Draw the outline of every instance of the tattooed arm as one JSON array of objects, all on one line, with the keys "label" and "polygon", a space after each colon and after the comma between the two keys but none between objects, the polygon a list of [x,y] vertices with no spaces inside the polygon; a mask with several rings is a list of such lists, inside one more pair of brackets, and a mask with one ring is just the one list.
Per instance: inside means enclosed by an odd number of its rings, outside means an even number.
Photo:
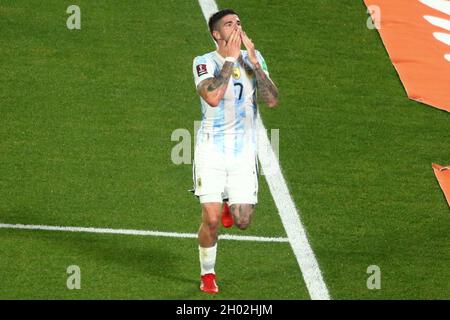
[{"label": "tattooed arm", "polygon": [[275,107],[278,103],[278,89],[269,77],[265,73],[262,68],[256,56],[256,52],[255,47],[251,39],[247,36],[245,32],[242,32],[241,35],[242,40],[248,52],[250,61],[252,63],[254,72],[256,77],[258,92],[261,96],[262,99],[266,104],[269,108]]},{"label": "tattooed arm", "polygon": [[199,83],[197,90],[199,94],[207,103],[213,107],[216,107],[220,102],[222,100],[226,90],[232,73],[234,62],[226,61],[223,66],[219,76],[211,78],[206,79]]},{"label": "tattooed arm", "polygon": [[254,70],[256,78],[257,84],[258,92],[261,96],[262,99],[268,107],[273,108],[278,104],[278,90],[274,83],[271,80],[262,69],[258,61],[254,66]]}]

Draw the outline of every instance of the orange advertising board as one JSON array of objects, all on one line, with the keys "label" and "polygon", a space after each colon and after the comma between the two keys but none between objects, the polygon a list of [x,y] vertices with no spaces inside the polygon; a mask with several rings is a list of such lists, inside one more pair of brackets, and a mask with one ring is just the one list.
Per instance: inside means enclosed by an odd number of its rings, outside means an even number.
[{"label": "orange advertising board", "polygon": [[446,0],[364,0],[373,21],[373,25],[377,27],[390,58],[401,79],[409,98],[432,106],[450,112],[450,1]]},{"label": "orange advertising board", "polygon": [[446,198],[449,206],[450,206],[450,166],[446,167],[441,166],[433,163],[432,166],[435,174],[440,186],[443,191]]}]

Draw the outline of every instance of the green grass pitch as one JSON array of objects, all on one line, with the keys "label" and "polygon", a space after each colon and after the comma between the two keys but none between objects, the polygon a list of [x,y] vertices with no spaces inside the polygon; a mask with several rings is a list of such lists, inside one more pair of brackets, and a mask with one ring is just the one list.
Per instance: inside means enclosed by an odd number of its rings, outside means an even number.
[{"label": "green grass pitch", "polygon": [[[192,58],[214,49],[197,1],[44,1],[7,0],[0,2],[0,223],[99,227],[195,233],[200,221],[199,203],[187,191],[191,186],[191,166],[171,163],[172,132],[179,127],[193,131],[193,121],[200,119],[200,109],[192,78]],[[232,7],[240,13],[243,26],[265,58],[273,78],[280,90],[280,105],[275,111],[260,107],[265,127],[280,129],[280,163],[333,299],[450,299],[450,212],[431,169],[431,162],[449,164],[449,114],[409,100],[376,32],[366,28],[367,12],[361,1],[307,0],[303,1],[219,0],[219,7]],[[213,298],[198,291],[199,271],[197,240],[150,237],[0,229],[0,299],[310,299],[289,243],[219,241],[217,270],[221,293]],[[244,233],[234,229],[226,233],[262,236],[286,236],[264,177],[260,177],[259,203],[252,226]],[[81,30],[66,29],[66,8],[73,3],[81,7]],[[381,290],[370,290],[366,288],[367,266],[378,265],[381,269]],[[81,290],[67,290],[67,266],[81,266]]]}]

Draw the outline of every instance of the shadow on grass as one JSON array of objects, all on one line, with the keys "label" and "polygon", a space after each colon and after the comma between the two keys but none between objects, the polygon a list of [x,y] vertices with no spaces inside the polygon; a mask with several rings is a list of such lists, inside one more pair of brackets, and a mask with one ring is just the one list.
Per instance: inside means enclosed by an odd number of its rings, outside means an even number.
[{"label": "shadow on grass", "polygon": [[[94,283],[100,281],[110,282],[125,278],[129,274],[130,284],[112,284],[112,288],[130,288],[123,292],[115,292],[112,296],[122,296],[126,299],[191,299],[198,290],[199,280],[197,276],[196,250],[196,246],[186,242],[186,239],[170,239],[138,236],[116,235],[110,235],[34,230],[17,230],[5,229],[9,231],[7,236],[15,242],[34,241],[43,249],[35,259],[44,259],[55,260],[55,264],[59,264],[63,261],[73,261],[73,264],[79,264],[83,270],[83,265],[88,265],[89,269],[83,273],[95,278]],[[97,298],[101,286],[92,291],[92,298]],[[92,270],[99,269],[97,274]]]}]

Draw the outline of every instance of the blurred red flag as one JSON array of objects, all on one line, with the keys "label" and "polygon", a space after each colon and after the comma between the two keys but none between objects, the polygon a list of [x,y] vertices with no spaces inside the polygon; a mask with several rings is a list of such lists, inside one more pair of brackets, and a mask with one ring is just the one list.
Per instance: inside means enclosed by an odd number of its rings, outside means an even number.
[{"label": "blurred red flag", "polygon": [[450,166],[444,167],[433,163],[432,166],[437,179],[442,189],[447,200],[449,207],[450,205]]}]

